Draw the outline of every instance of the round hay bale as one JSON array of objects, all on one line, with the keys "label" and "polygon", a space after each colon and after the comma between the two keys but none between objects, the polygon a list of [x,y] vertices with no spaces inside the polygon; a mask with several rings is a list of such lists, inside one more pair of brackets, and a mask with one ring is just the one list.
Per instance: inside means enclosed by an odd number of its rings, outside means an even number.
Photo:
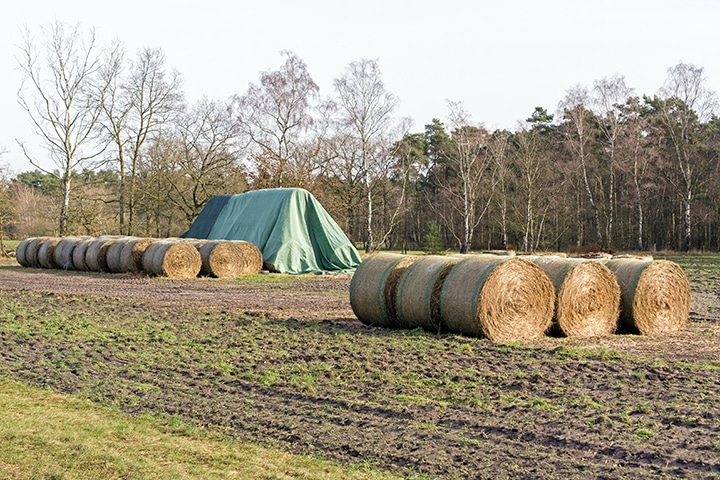
[{"label": "round hay bale", "polygon": [[202,266],[202,260],[199,252],[192,244],[185,242],[163,240],[153,243],[147,247],[143,255],[142,262],[144,271],[150,275],[161,276],[177,279],[194,278],[199,274]]},{"label": "round hay bale", "polygon": [[244,270],[243,252],[241,248],[238,244],[232,242],[220,240],[214,241],[205,241],[193,242],[193,246],[197,249],[200,254],[202,263],[200,274],[220,278],[234,278],[240,276]]},{"label": "round hay bale", "polygon": [[616,331],[620,310],[620,288],[612,272],[604,265],[595,261],[554,256],[527,257],[540,267],[550,279],[555,289],[556,298],[554,322],[555,331],[568,337],[587,338],[607,336]]},{"label": "round hay bale", "polygon": [[37,254],[37,260],[40,267],[48,269],[55,269],[59,267],[54,260],[54,251],[62,239],[58,237],[51,237],[51,238],[42,243],[39,248]]},{"label": "round hay bale", "polygon": [[378,253],[369,257],[362,262],[353,275],[350,287],[350,300],[352,309],[359,320],[366,325],[393,328],[401,328],[396,314],[395,301],[398,283],[402,275],[410,265],[420,257],[385,253]]},{"label": "round hay bale", "polygon": [[131,240],[136,240],[138,237],[129,236],[125,237],[121,237],[110,243],[105,253],[105,262],[107,270],[106,271],[113,273],[121,273],[120,255],[124,246]]},{"label": "round hay bale", "polygon": [[460,262],[462,258],[434,255],[430,255],[421,258],[408,267],[400,279],[397,287],[396,298],[396,310],[398,321],[404,328],[413,328],[420,327],[435,333],[439,332],[441,321],[440,302],[442,287],[447,276],[455,265]]},{"label": "round hay bale", "polygon": [[157,239],[149,238],[138,238],[126,241],[122,247],[119,256],[119,273],[139,273],[143,271],[143,266],[142,261],[143,255],[148,246],[157,241]]},{"label": "round hay bale", "polygon": [[446,331],[474,336],[484,336],[494,341],[508,342],[538,338],[547,332],[552,324],[555,298],[553,285],[541,268],[519,257],[508,257],[479,255],[461,261],[453,267],[446,279],[441,294],[441,328]]},{"label": "round hay bale", "polygon": [[24,252],[25,256],[25,261],[28,267],[37,268],[41,268],[38,260],[38,252],[43,243],[53,237],[35,237],[27,244]]},{"label": "round hay bale", "polygon": [[238,240],[239,241],[231,241],[239,247],[242,253],[243,264],[243,268],[240,275],[251,275],[260,273],[263,267],[263,255],[259,248],[254,244],[250,242]]},{"label": "round hay bale", "polygon": [[86,262],[86,253],[89,247],[99,240],[95,237],[91,237],[83,240],[76,244],[72,252],[72,261],[74,269],[78,271],[88,271],[89,268]]},{"label": "round hay bale", "polygon": [[85,251],[85,257],[84,259],[87,270],[95,272],[108,272],[107,265],[105,256],[110,245],[116,240],[125,237],[116,235],[104,235],[95,238],[89,243]]},{"label": "round hay bale", "polygon": [[30,266],[26,260],[26,249],[28,244],[37,237],[30,237],[21,241],[16,248],[15,257],[17,261],[21,266],[26,267]]},{"label": "round hay bale", "polygon": [[673,262],[665,260],[647,260],[624,258],[608,260],[605,265],[612,271],[620,286],[621,298],[620,328],[622,332],[653,336],[658,336],[679,331],[685,326],[690,312],[690,302],[691,298],[689,282],[681,267]]},{"label": "round hay bale", "polygon": [[55,249],[54,255],[55,261],[59,268],[70,270],[76,269],[73,260],[74,250],[79,243],[92,238],[88,236],[81,236],[79,237],[64,237]]}]

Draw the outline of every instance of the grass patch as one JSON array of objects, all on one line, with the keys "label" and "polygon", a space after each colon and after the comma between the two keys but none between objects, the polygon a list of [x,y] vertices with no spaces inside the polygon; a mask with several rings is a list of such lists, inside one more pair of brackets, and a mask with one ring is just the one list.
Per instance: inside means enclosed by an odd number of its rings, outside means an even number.
[{"label": "grass patch", "polygon": [[33,478],[193,478],[352,479],[386,479],[397,478],[384,473],[367,469],[343,468],[326,461],[299,456],[234,441],[186,424],[174,416],[158,417],[147,414],[133,417],[95,406],[89,401],[43,389],[32,388],[0,376],[0,469],[0,477],[10,479]]}]

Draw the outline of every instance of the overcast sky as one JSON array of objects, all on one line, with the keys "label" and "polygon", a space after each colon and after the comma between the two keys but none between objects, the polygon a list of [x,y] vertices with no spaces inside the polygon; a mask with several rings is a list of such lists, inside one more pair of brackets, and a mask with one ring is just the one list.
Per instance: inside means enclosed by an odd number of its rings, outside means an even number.
[{"label": "overcast sky", "polygon": [[448,111],[446,100],[462,101],[475,122],[490,128],[514,128],[539,105],[553,113],[569,88],[581,84],[591,88],[594,81],[620,73],[637,94],[655,94],[665,79],[668,68],[683,62],[703,67],[711,89],[720,92],[720,0],[608,0],[600,1],[558,0],[434,0],[364,0],[355,2],[332,0],[174,1],[130,0],[107,2],[76,0],[6,1],[0,12],[0,148],[9,151],[0,160],[17,172],[33,169],[20,152],[15,139],[34,144],[27,116],[16,103],[21,79],[16,60],[25,27],[39,37],[42,27],[54,21],[95,29],[99,43],[106,44],[116,38],[124,43],[129,56],[146,47],[161,48],[166,54],[168,66],[180,71],[189,104],[204,96],[223,99],[246,90],[249,82],[257,82],[259,72],[279,68],[284,61],[281,50],[291,50],[304,60],[323,95],[332,95],[332,80],[342,74],[347,64],[362,58],[378,60],[387,90],[400,97],[399,117],[412,117],[417,133],[435,117],[445,121]]}]

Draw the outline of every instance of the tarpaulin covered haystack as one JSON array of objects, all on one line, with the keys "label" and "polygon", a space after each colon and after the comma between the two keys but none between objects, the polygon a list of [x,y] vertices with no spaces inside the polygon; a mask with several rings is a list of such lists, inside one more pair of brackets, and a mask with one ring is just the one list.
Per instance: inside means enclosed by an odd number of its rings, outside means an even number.
[{"label": "tarpaulin covered haystack", "polygon": [[295,188],[279,188],[253,191],[237,195],[221,195],[211,198],[187,232],[182,236],[188,238],[222,240],[242,240],[256,245],[262,253],[265,266],[272,271],[295,274],[328,272],[343,273],[353,272],[361,262],[359,254],[342,230],[316,199],[307,190]]}]

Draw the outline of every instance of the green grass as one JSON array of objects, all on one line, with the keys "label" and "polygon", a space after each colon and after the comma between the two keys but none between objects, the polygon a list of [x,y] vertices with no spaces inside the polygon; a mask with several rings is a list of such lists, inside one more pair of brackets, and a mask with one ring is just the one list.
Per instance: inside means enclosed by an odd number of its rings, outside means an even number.
[{"label": "green grass", "polygon": [[90,401],[67,395],[61,395],[45,389],[32,388],[0,376],[0,477],[6,479],[51,478],[55,479],[138,478],[211,479],[215,478],[264,479],[389,479],[398,477],[367,469],[344,468],[325,461],[233,441],[220,435],[187,425],[172,416],[161,418],[148,415],[133,417],[94,405]]}]

